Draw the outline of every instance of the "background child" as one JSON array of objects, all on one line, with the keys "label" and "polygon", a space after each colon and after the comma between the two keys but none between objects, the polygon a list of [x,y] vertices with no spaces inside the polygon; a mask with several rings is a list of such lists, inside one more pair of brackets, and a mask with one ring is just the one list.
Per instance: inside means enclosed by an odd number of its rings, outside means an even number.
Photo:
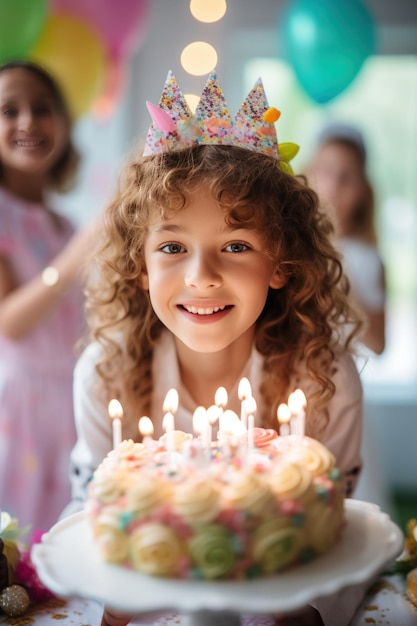
[{"label": "background child", "polygon": [[362,339],[363,343],[377,354],[381,354],[385,346],[385,269],[378,250],[374,216],[374,193],[366,173],[366,150],[362,135],[358,129],[343,123],[333,123],[323,129],[318,138],[317,147],[312,157],[308,172],[309,181],[329,210],[335,225],[336,245],[343,256],[345,269],[351,283],[353,296],[366,317],[367,323]]},{"label": "background child", "polygon": [[69,496],[68,468],[70,451],[75,441],[72,395],[72,373],[75,355],[74,346],[84,330],[82,297],[79,275],[92,242],[91,227],[77,234],[68,220],[49,208],[47,195],[49,191],[64,191],[73,180],[79,160],[71,141],[71,123],[64,100],[55,82],[42,68],[25,61],[0,65],[0,507],[18,518],[21,526],[28,524],[34,529],[47,530],[55,522]]},{"label": "background child", "polygon": [[[73,500],[65,514],[82,508],[91,474],[112,447],[112,425],[107,413],[108,401],[116,396],[124,406],[123,437],[138,440],[138,416],[152,415],[156,438],[162,434],[162,400],[172,386],[179,390],[180,405],[175,416],[176,429],[192,432],[192,414],[197,405],[212,405],[217,387],[225,386],[229,395],[228,407],[238,412],[240,405],[237,390],[240,377],[247,376],[258,404],[257,424],[277,428],[276,408],[296,386],[303,389],[307,397],[307,433],[321,440],[333,451],[345,480],[346,495],[351,495],[360,470],[360,441],[362,414],[362,388],[343,328],[356,321],[345,294],[346,286],[338,255],[329,240],[330,220],[320,212],[316,194],[300,179],[288,173],[289,166],[271,154],[270,146],[257,147],[255,135],[247,137],[248,147],[232,145],[184,145],[172,125],[166,135],[168,151],[157,133],[148,135],[147,156],[133,158],[125,171],[118,196],[107,209],[103,242],[97,254],[94,281],[88,288],[88,319],[92,338],[75,367],[74,394],[78,439],[72,455]],[[120,624],[118,615],[105,611],[104,622]],[[221,123],[210,124],[210,132],[220,132]],[[273,124],[267,125],[262,136],[271,136]],[[220,88],[216,83],[212,85],[217,98]],[[209,107],[215,98],[207,97]]]}]

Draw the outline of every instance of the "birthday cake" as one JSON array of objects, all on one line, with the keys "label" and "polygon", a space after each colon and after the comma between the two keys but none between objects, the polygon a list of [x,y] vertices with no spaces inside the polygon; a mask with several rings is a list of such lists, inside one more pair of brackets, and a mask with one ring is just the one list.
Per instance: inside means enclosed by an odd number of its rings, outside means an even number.
[{"label": "birthday cake", "polygon": [[125,440],[108,454],[96,471],[90,484],[86,513],[92,528],[95,546],[104,561],[121,565],[152,576],[214,580],[247,579],[270,575],[308,561],[329,550],[339,540],[344,524],[344,499],[340,475],[333,456],[321,443],[308,437],[291,434],[279,436],[275,430],[252,428],[249,443],[247,434],[220,433],[216,442],[174,430],[155,441],[146,436],[144,444]]}]

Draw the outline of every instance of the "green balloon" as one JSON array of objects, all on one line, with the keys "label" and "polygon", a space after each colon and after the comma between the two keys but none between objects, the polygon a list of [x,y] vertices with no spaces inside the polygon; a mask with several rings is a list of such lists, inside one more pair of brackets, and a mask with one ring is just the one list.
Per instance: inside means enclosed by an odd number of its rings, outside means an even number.
[{"label": "green balloon", "polygon": [[326,103],[346,89],[357,75],[367,57],[373,52],[375,44],[375,35],[372,17],[361,0],[295,0],[289,4],[280,21],[279,27],[282,38],[284,52],[297,77],[300,84],[311,98],[319,103]]},{"label": "green balloon", "polygon": [[0,0],[0,63],[15,60],[24,59],[33,47],[39,38],[47,16],[48,6],[48,0]]}]

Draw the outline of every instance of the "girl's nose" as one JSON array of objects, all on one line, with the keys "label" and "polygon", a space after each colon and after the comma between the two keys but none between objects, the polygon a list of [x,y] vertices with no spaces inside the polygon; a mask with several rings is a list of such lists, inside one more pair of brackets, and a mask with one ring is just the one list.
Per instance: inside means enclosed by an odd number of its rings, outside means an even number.
[{"label": "girl's nose", "polygon": [[29,110],[24,110],[26,111],[22,111],[19,113],[18,122],[18,126],[19,130],[26,131],[30,130],[33,127],[35,120],[33,113]]},{"label": "girl's nose", "polygon": [[193,287],[201,290],[220,286],[222,281],[219,264],[213,257],[208,254],[195,254],[190,260],[187,266],[184,278],[184,281],[187,287]]}]

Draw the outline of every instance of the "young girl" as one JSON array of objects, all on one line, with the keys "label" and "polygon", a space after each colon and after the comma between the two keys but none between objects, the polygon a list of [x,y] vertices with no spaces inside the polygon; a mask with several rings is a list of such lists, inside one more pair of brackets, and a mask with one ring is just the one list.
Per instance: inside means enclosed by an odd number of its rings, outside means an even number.
[{"label": "young girl", "polygon": [[[213,119],[209,112],[221,87],[209,81],[213,89],[203,97],[195,116],[185,121],[175,117],[178,109],[184,114],[185,103],[165,97],[161,100],[176,122],[176,129],[153,110],[154,120],[168,131],[151,127],[145,156],[134,158],[126,168],[120,191],[106,213],[104,241],[98,253],[94,281],[88,289],[88,315],[92,341],[76,364],[74,395],[78,440],[72,455],[73,500],[66,513],[82,508],[90,475],[112,447],[112,427],[106,409],[111,398],[119,398],[124,409],[123,438],[138,439],[138,416],[152,415],[156,437],[162,435],[162,403],[169,388],[178,388],[180,403],[175,419],[176,428],[191,432],[194,407],[213,405],[216,388],[223,385],[228,390],[228,407],[239,412],[238,383],[242,376],[248,376],[258,405],[257,424],[277,428],[277,407],[295,387],[302,387],[307,397],[307,432],[325,443],[334,453],[345,478],[346,494],[351,495],[361,466],[359,455],[362,412],[362,389],[355,366],[348,350],[349,340],[340,343],[344,323],[353,322],[339,257],[329,240],[330,223],[320,211],[316,194],[288,171],[290,166],[267,145],[259,145],[257,136],[271,137],[274,125],[263,121],[266,104],[256,111],[251,105],[252,125],[263,125],[263,133],[249,129],[230,136],[228,118]],[[116,625],[118,617],[106,612],[104,620]],[[206,118],[199,122],[198,115],[204,109]]]},{"label": "young girl", "polygon": [[64,191],[73,179],[78,163],[78,156],[70,140],[71,124],[65,103],[53,79],[38,66],[25,62],[16,62],[0,66],[0,507],[18,518],[21,526],[28,524],[34,529],[47,530],[56,520],[69,496],[68,468],[70,451],[75,441],[75,435],[72,401],[72,372],[74,364],[74,345],[83,332],[83,313],[79,274],[92,241],[89,229],[76,235],[69,221],[50,209],[47,202],[48,191]]},{"label": "young girl", "polygon": [[385,270],[377,246],[377,239],[374,218],[374,194],[366,173],[366,149],[361,133],[357,129],[346,124],[334,123],[324,128],[319,136],[317,148],[311,160],[308,175],[310,183],[324,203],[328,205],[335,227],[335,244],[342,254],[346,272],[351,282],[352,294],[367,320],[366,328],[362,338],[363,343],[377,354],[381,354],[385,346]]}]

